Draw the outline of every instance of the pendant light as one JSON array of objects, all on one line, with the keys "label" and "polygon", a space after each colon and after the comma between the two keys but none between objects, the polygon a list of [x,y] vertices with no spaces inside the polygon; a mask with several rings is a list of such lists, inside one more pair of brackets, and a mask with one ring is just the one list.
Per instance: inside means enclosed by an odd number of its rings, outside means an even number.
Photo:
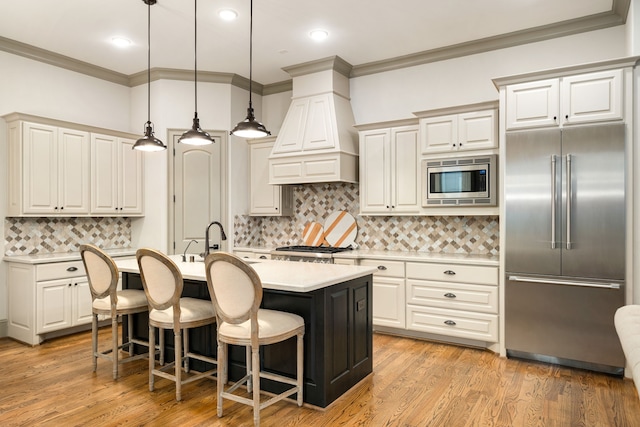
[{"label": "pendant light", "polygon": [[200,128],[199,120],[197,112],[197,0],[194,0],[194,57],[194,78],[195,100],[195,109],[192,127],[191,129],[183,133],[177,142],[189,145],[204,145],[211,144],[214,142],[208,133],[204,131]]},{"label": "pendant light", "polygon": [[253,0],[251,0],[250,5],[250,52],[249,87],[249,106],[247,110],[247,116],[245,120],[238,123],[231,132],[232,135],[245,138],[260,138],[271,134],[265,127],[263,124],[255,120],[254,111],[252,107],[252,43]]},{"label": "pendant light", "polygon": [[164,150],[167,148],[165,144],[154,136],[153,124],[150,120],[150,46],[151,42],[150,33],[150,13],[151,5],[155,4],[157,0],[143,0],[144,3],[148,5],[148,80],[148,119],[145,125],[145,131],[144,136],[137,140],[133,146],[133,149],[144,151],[159,151]]}]

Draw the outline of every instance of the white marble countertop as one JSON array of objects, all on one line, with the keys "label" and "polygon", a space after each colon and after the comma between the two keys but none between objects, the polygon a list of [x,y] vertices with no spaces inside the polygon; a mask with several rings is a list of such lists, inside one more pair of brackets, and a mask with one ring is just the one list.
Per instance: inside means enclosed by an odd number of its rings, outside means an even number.
[{"label": "white marble countertop", "polygon": [[[255,270],[260,278],[265,289],[281,290],[295,292],[309,292],[374,273],[377,269],[372,267],[343,265],[298,262],[267,260],[252,260],[248,261]],[[175,262],[182,274],[184,279],[196,280],[206,282],[204,262],[200,261],[192,262],[182,262],[182,255],[170,255],[171,259]],[[116,259],[116,264],[121,272],[139,273],[139,268],[136,259]]]},{"label": "white marble countertop", "polygon": [[[30,255],[4,255],[3,260],[7,262],[12,262],[26,264],[41,264],[59,262],[74,261],[81,260],[80,252],[66,252],[64,253],[54,253]],[[136,249],[132,248],[119,248],[117,249],[110,249],[104,250],[112,257],[135,257]]]},{"label": "white marble countertop", "polygon": [[[375,259],[388,260],[426,262],[489,266],[499,266],[499,257],[494,255],[476,254],[445,253],[431,252],[407,251],[397,251],[358,249],[333,254],[334,258],[347,259]],[[258,247],[235,247],[234,250],[268,254],[272,250],[276,247],[264,246]]]}]

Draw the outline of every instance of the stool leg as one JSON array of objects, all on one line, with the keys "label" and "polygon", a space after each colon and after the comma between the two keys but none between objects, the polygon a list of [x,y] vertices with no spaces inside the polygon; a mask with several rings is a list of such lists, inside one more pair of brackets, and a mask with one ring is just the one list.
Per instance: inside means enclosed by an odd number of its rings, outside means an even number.
[{"label": "stool leg", "polygon": [[115,314],[115,310],[112,309],[111,324],[112,322],[112,350],[113,372],[113,376],[114,380],[118,378],[118,316]]},{"label": "stool leg", "polygon": [[222,393],[224,389],[224,385],[226,382],[226,354],[227,346],[225,342],[224,344],[218,339],[217,357],[218,363],[217,388],[217,413],[218,417],[223,417],[223,402]]},{"label": "stool leg", "polygon": [[95,313],[93,313],[92,318],[92,348],[93,368],[93,372],[96,372],[97,368],[97,363],[98,341],[98,315]]},{"label": "stool leg", "polygon": [[189,358],[188,353],[189,355],[189,330],[185,329],[183,333],[184,351],[184,358],[183,363],[185,372],[189,372]]},{"label": "stool leg", "polygon": [[128,338],[129,346],[128,344],[129,352],[129,356],[133,356],[134,354],[134,345],[132,341],[133,337],[133,319],[132,314],[128,314],[127,316],[128,324]]},{"label": "stool leg", "polygon": [[148,347],[149,355],[149,390],[152,391],[154,390],[154,380],[155,358],[155,332],[154,328],[150,323],[149,328],[149,349]]},{"label": "stool leg", "polygon": [[174,337],[175,359],[175,365],[174,367],[175,371],[176,393],[176,400],[179,401],[181,400],[181,388],[182,358],[182,347],[181,330],[178,328],[174,330]]},{"label": "stool leg", "polygon": [[159,361],[160,365],[164,365],[165,361],[165,355],[164,351],[165,347],[165,338],[164,329],[159,328],[159,335],[160,359]]},{"label": "stool leg", "polygon": [[252,347],[252,372],[251,379],[253,383],[253,404],[254,426],[259,426],[260,422],[260,378],[259,345],[256,349]]},{"label": "stool leg", "polygon": [[245,347],[246,357],[246,366],[247,370],[246,372],[248,377],[247,382],[247,390],[250,394],[251,393],[253,388],[252,379],[252,357],[251,350],[250,346],[246,346],[248,347]]},{"label": "stool leg", "polygon": [[297,337],[297,385],[298,389],[297,396],[297,403],[300,408],[303,404],[303,384],[304,380],[303,375],[303,363],[304,347],[303,334],[299,334]]}]

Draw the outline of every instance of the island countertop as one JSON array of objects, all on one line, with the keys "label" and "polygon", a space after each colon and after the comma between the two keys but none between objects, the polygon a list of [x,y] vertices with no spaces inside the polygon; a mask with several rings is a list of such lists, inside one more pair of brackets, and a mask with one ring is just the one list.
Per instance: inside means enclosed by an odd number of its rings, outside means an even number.
[{"label": "island countertop", "polygon": [[[353,279],[372,274],[377,270],[373,267],[286,261],[268,260],[245,260],[254,268],[262,282],[263,288],[268,289],[296,292],[309,292],[327,287]],[[182,255],[170,255],[169,257],[175,262],[182,274],[184,279],[196,280],[206,282],[206,276],[204,262],[200,261],[192,262],[182,262]],[[115,259],[116,265],[121,272],[132,273],[139,273],[139,268],[136,259]]]}]

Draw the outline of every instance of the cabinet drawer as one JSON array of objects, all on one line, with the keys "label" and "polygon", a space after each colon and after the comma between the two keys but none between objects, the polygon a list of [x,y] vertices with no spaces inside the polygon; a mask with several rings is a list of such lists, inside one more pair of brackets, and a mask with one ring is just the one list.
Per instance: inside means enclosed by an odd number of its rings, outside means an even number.
[{"label": "cabinet drawer", "polygon": [[452,264],[422,263],[407,262],[407,278],[452,282],[485,284],[494,286],[498,284],[498,267],[475,266]]},{"label": "cabinet drawer", "polygon": [[67,278],[72,277],[77,277],[86,275],[86,274],[82,260],[74,261],[37,265],[36,270],[36,281],[41,281]]},{"label": "cabinet drawer", "polygon": [[360,265],[379,268],[374,274],[374,276],[397,277],[405,277],[405,263],[401,261],[375,260],[370,260],[364,259],[360,261]]},{"label": "cabinet drawer", "polygon": [[420,307],[409,304],[407,307],[407,329],[455,337],[464,338],[489,342],[498,342],[498,315],[468,312],[428,307]]},{"label": "cabinet drawer", "polygon": [[407,287],[406,296],[408,304],[480,312],[498,314],[498,288],[493,286],[439,282],[431,282],[412,280],[407,280]]}]

